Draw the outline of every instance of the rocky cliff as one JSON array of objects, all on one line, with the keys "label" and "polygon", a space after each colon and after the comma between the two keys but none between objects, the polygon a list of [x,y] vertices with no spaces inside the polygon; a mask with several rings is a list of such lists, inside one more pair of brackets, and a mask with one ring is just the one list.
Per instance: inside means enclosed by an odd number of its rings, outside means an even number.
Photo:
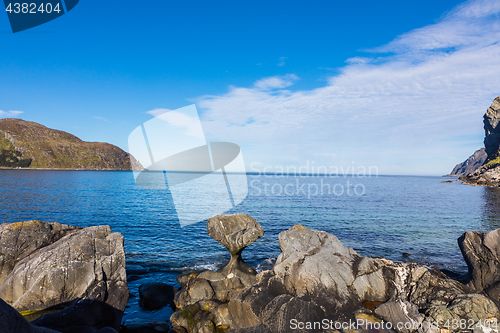
[{"label": "rocky cliff", "polygon": [[467,175],[475,171],[482,166],[487,158],[487,155],[484,147],[480,149],[475,151],[468,159],[463,162],[456,165],[452,171],[448,176],[458,177]]},{"label": "rocky cliff", "polygon": [[460,179],[465,183],[473,185],[500,186],[500,116],[500,95],[493,102],[486,112],[483,118],[485,133],[484,145],[487,158],[482,166],[472,173],[463,175]]},{"label": "rocky cliff", "polygon": [[[16,119],[9,118],[0,120],[0,167],[17,167],[92,170],[131,170],[131,155],[116,146],[107,143],[93,142],[86,142],[71,134],[62,131],[51,129],[37,123]],[[132,156],[135,167],[141,168],[135,160]]]}]

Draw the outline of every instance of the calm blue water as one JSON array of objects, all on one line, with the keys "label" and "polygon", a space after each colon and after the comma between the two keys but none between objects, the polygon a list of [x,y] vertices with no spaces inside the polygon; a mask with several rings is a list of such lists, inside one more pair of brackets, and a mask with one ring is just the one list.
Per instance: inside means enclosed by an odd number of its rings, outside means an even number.
[{"label": "calm blue water", "polygon": [[[467,270],[455,240],[466,230],[488,231],[500,227],[500,189],[444,183],[440,177],[382,176],[369,178],[343,177],[270,177],[249,175],[249,194],[246,200],[233,211],[247,213],[261,223],[266,234],[244,252],[244,257],[253,267],[268,268],[280,252],[277,240],[278,234],[296,224],[333,233],[346,245],[367,256],[380,256],[396,261],[404,261],[403,252],[411,253],[409,260],[431,264],[462,274]],[[138,308],[138,285],[150,281],[162,281],[176,285],[175,278],[181,272],[194,269],[215,269],[226,262],[229,255],[223,247],[207,235],[204,221],[180,229],[172,202],[167,192],[159,190],[145,190],[136,186],[131,172],[40,171],[34,170],[0,170],[0,224],[33,219],[85,227],[93,225],[107,224],[125,236],[129,286],[132,295],[124,318],[147,317],[168,320],[171,309],[148,312]],[[351,185],[347,194],[348,180]]]}]

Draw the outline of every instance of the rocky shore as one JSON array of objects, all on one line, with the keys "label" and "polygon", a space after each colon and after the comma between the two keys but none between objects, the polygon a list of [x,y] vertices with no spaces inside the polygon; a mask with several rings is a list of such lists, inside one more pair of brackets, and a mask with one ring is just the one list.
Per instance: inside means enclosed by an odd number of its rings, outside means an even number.
[{"label": "rocky shore", "polygon": [[[264,229],[251,217],[244,214],[216,215],[207,222],[207,233],[227,248],[231,257],[228,264],[217,271],[192,272],[178,276],[179,290],[160,281],[141,285],[138,290],[141,308],[152,310],[170,305],[175,311],[170,318],[170,323],[146,319],[128,320],[122,324],[122,317],[128,298],[122,236],[106,226],[79,228],[53,223],[31,221],[0,225],[0,333],[49,332],[177,332],[197,333],[214,332],[242,333],[255,332],[403,332],[498,332],[497,324],[500,319],[500,228],[486,233],[470,231],[459,237],[458,243],[469,269],[469,275],[460,281],[451,279],[437,269],[414,263],[397,263],[381,258],[364,257],[342,244],[335,235],[297,225],[279,234],[281,253],[272,269],[258,273],[242,260],[241,254],[245,248],[264,235]],[[30,322],[22,315],[40,310],[50,312]]]}]

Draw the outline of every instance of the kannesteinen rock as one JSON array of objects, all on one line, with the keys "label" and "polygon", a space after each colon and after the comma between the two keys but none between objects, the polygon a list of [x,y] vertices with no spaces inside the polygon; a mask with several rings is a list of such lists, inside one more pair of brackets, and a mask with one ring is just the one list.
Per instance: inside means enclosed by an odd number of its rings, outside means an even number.
[{"label": "kannesteinen rock", "polygon": [[109,226],[99,226],[80,228],[54,223],[47,223],[34,221],[0,225],[0,297],[18,311],[37,310],[80,299],[88,299],[102,302],[120,311],[124,311],[129,295],[126,279],[124,245],[121,233],[113,233]]},{"label": "kannesteinen rock", "polygon": [[11,118],[0,119],[0,167],[17,167],[92,170],[142,170],[140,163],[132,156],[116,146],[107,143],[93,142],[85,142],[75,136],[65,132],[48,128],[37,123]]},{"label": "kannesteinen rock", "polygon": [[500,97],[497,97],[487,110],[483,118],[485,133],[484,145],[487,157],[483,165],[473,172],[462,176],[459,179],[465,183],[473,185],[493,186],[500,187],[500,128],[499,124],[500,118]]},{"label": "kannesteinen rock", "polygon": [[[297,225],[279,235],[280,254],[273,269],[259,273],[248,286],[240,279],[235,281],[236,274],[209,280],[218,273],[207,272],[180,276],[178,280],[182,287],[176,298],[177,311],[170,318],[177,331],[190,333],[215,332],[231,327],[228,333],[269,332],[324,332],[328,330],[315,328],[298,330],[293,323],[321,322],[326,319],[338,322],[360,319],[373,322],[388,321],[400,332],[439,332],[447,320],[454,320],[487,324],[500,317],[498,305],[500,229],[486,234],[470,232],[461,237],[459,242],[470,269],[470,282],[465,285],[449,278],[436,269],[414,263],[396,263],[385,259],[364,257],[342,244],[334,235]],[[234,252],[262,235],[261,229],[255,221],[246,215],[225,215],[214,217],[208,224],[210,234]],[[219,236],[219,232],[223,235],[239,235],[229,237]],[[398,323],[403,323],[403,328],[396,328]],[[227,273],[227,267],[218,272]],[[438,320],[440,324],[439,328],[434,326]],[[229,227],[234,220],[235,227]]]},{"label": "kannesteinen rock", "polygon": [[446,175],[447,176],[455,177],[464,176],[469,174],[475,171],[483,165],[487,158],[487,155],[484,147],[480,149],[475,151],[468,159],[463,162],[456,165],[450,174]]}]

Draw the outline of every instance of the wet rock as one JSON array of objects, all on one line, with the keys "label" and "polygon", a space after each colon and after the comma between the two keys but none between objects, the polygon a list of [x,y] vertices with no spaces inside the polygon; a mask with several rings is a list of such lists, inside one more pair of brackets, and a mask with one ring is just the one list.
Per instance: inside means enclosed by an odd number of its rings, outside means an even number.
[{"label": "wet rock", "polygon": [[180,286],[183,287],[185,286],[190,279],[195,278],[197,277],[199,273],[194,273],[188,273],[179,275],[176,279]]},{"label": "wet rock", "polygon": [[118,310],[105,303],[93,300],[78,300],[72,305],[58,312],[46,315],[37,319],[32,322],[36,326],[49,328],[59,332],[66,333],[92,332],[109,327],[116,329],[120,329],[121,320],[123,315],[123,311]]},{"label": "wet rock", "polygon": [[183,327],[179,326],[173,326],[170,332],[171,333],[187,333],[187,332]]},{"label": "wet rock", "polygon": [[174,297],[177,292],[177,289],[167,284],[163,283],[148,283],[142,284],[139,288],[139,296],[140,298],[139,305],[145,309],[152,310],[159,309],[165,306],[172,304]]},{"label": "wet rock", "polygon": [[135,319],[130,319],[125,321],[122,327],[122,333],[151,333],[170,332],[170,328],[167,322],[148,319],[137,318]]},{"label": "wet rock", "polygon": [[59,332],[46,328],[41,327],[37,327],[32,324],[25,319],[21,314],[0,298],[0,332],[5,333],[59,333]]},{"label": "wet rock", "polygon": [[220,305],[218,302],[209,300],[203,300],[198,302],[172,314],[170,320],[173,326],[183,327],[188,333],[196,333],[200,330],[206,331],[216,327],[214,322],[216,318],[212,311]]},{"label": "wet rock", "polygon": [[500,228],[486,233],[474,231],[469,231],[465,233],[459,238],[458,242],[463,255],[469,269],[469,286],[479,293],[484,291],[492,298],[497,301],[500,301]]},{"label": "wet rock", "polygon": [[[112,232],[109,226],[98,226],[80,229],[37,222],[37,227],[40,233],[47,232],[47,239],[57,240],[55,242],[37,249],[17,262],[0,286],[0,297],[19,311],[42,309],[79,298],[94,299],[108,304],[120,310],[125,308],[129,294],[126,279],[123,238],[121,234]],[[13,226],[19,229],[19,236],[23,239],[25,229],[28,234],[35,232],[30,228]],[[2,239],[6,234],[8,239],[12,238],[9,233],[3,232]],[[10,226],[3,225],[4,230]],[[3,254],[7,251],[2,248]],[[67,234],[58,239],[62,234]]]}]

